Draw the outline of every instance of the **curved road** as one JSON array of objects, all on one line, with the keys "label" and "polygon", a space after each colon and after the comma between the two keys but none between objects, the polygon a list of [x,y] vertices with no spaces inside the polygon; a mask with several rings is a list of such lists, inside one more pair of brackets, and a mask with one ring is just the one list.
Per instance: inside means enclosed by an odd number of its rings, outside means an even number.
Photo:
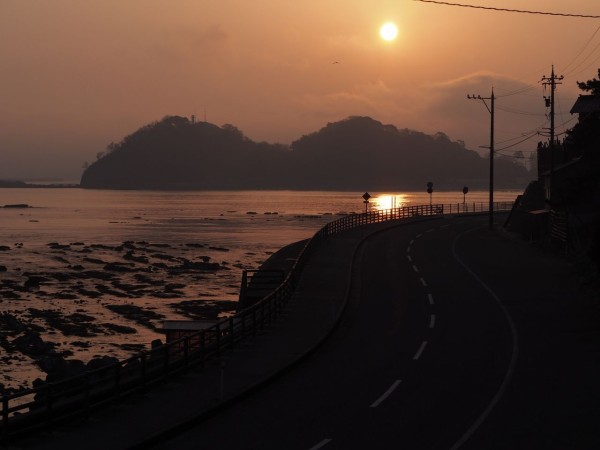
[{"label": "curved road", "polygon": [[[324,450],[343,449],[456,449],[473,446],[472,436],[502,398],[513,373],[518,352],[518,342],[514,324],[495,293],[509,281],[482,275],[481,262],[490,259],[492,255],[482,255],[475,246],[486,240],[486,217],[464,217],[406,224],[374,234],[364,241],[356,255],[348,305],[339,326],[319,350],[293,370],[263,390],[179,436],[154,448],[201,449]],[[478,239],[467,239],[474,233],[478,233]]]}]

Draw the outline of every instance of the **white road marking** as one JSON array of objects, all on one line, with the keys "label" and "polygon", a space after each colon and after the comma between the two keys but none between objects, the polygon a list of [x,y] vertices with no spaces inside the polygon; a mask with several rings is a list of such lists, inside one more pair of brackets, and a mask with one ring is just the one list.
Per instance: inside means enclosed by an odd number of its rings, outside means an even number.
[{"label": "white road marking", "polygon": [[426,230],[426,233],[430,233],[436,231],[433,229],[430,229]]},{"label": "white road marking", "polygon": [[413,270],[417,273],[419,272],[418,267],[417,269],[416,265],[413,264],[412,266]]},{"label": "white road marking", "polygon": [[327,438],[323,440],[316,445],[310,448],[309,450],[317,450],[323,447],[332,441],[334,439],[328,438]]},{"label": "white road marking", "polygon": [[410,253],[411,249],[411,248],[409,245],[407,248],[407,253]]},{"label": "white road marking", "polygon": [[409,246],[413,244],[414,243],[414,239],[413,239],[409,242]]},{"label": "white road marking", "polygon": [[435,314],[432,314],[430,317],[430,321],[429,328],[432,329],[434,328],[435,324]]},{"label": "white road marking", "polygon": [[420,280],[423,286],[426,287],[427,287],[427,285],[424,279],[422,278],[420,278]]},{"label": "white road marking", "polygon": [[401,380],[396,380],[374,403],[369,406],[372,408],[374,408],[378,406],[398,387],[401,382]]},{"label": "white road marking", "polygon": [[503,380],[498,390],[488,405],[482,413],[449,450],[458,450],[464,443],[468,441],[489,415],[504,394],[514,374],[519,351],[517,330],[513,320],[508,311],[500,299],[490,287],[473,272],[462,260],[458,255],[456,251],[456,245],[458,240],[464,235],[475,230],[476,228],[463,232],[454,238],[452,245],[452,252],[455,259],[467,272],[477,280],[492,297],[503,313],[510,329],[512,337],[512,356]]},{"label": "white road marking", "polygon": [[424,234],[420,233],[415,237],[418,238],[422,237],[422,235]]},{"label": "white road marking", "polygon": [[427,294],[428,296],[428,300],[430,305],[434,305],[434,302],[432,294]]},{"label": "white road marking", "polygon": [[407,258],[409,262],[412,262],[412,257],[409,255],[407,255]]},{"label": "white road marking", "polygon": [[413,360],[418,360],[422,354],[427,344],[427,341],[423,341],[416,354],[414,355]]}]

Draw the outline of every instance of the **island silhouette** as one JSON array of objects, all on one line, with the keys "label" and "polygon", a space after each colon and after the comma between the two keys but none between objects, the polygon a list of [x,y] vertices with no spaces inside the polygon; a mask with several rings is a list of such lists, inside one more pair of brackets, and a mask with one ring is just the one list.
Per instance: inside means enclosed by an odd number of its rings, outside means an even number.
[{"label": "island silhouette", "polygon": [[[81,187],[99,189],[240,189],[359,190],[366,188],[378,190],[409,189],[424,185],[427,180],[434,180],[439,189],[457,189],[465,185],[475,189],[487,187],[489,160],[466,148],[461,141],[454,142],[442,132],[432,135],[384,124],[369,117],[351,117],[337,122],[329,123],[318,131],[303,136],[288,145],[255,142],[247,137],[235,126],[228,124],[222,126],[178,116],[167,116],[161,120],[142,127],[118,143],[111,143],[105,152],[98,154],[98,160],[87,166],[81,178]],[[497,188],[523,188],[532,177],[526,168],[510,159],[499,157],[496,166]]]}]

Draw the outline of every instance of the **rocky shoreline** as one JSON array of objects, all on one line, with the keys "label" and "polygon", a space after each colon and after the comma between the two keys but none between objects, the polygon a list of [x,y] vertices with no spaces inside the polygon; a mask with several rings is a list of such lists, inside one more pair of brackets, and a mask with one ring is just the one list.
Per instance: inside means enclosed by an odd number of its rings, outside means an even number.
[{"label": "rocky shoreline", "polygon": [[[228,248],[195,242],[177,244],[141,241],[126,241],[116,245],[50,242],[42,248],[30,248],[25,244],[0,245],[0,360],[3,364],[0,394],[9,394],[49,381],[78,374],[88,369],[110,363],[149,348],[151,343],[162,337],[162,320],[168,318],[199,320],[213,320],[233,314],[237,306],[241,269],[257,267],[248,263],[247,259],[256,260],[260,255],[246,253],[246,260],[222,260],[230,253]],[[227,287],[229,300],[221,294],[212,292],[206,286],[216,280]],[[36,376],[27,380],[19,379],[18,370],[33,372]]]}]

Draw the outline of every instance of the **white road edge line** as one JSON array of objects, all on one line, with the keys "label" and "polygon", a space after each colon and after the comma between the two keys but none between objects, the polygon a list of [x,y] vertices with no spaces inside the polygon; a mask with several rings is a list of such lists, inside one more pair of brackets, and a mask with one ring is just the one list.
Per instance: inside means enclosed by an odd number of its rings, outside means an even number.
[{"label": "white road edge line", "polygon": [[434,305],[434,302],[432,294],[427,294],[428,296],[428,300],[430,305]]},{"label": "white road edge line", "polygon": [[401,382],[401,380],[396,380],[375,402],[370,405],[371,408],[376,408],[380,404],[398,387]]},{"label": "white road edge line", "polygon": [[434,328],[435,324],[435,318],[436,320],[435,314],[432,314],[430,317],[430,321],[429,328],[432,329]]},{"label": "white road edge line", "polygon": [[450,450],[457,450],[466,442],[467,442],[485,420],[504,394],[510,382],[515,371],[519,351],[518,340],[518,336],[515,324],[507,309],[492,289],[482,280],[461,260],[456,251],[456,244],[462,236],[478,228],[474,228],[463,232],[454,238],[452,245],[452,252],[455,259],[468,273],[476,279],[493,298],[503,313],[510,329],[512,337],[512,353],[510,362],[501,385],[496,393],[488,405],[482,413],[457,441],[450,448]]},{"label": "white road edge line", "polygon": [[427,287],[426,280],[425,282],[424,278],[420,278],[420,280],[423,286],[426,287]]},{"label": "white road edge line", "polygon": [[316,445],[310,448],[309,450],[317,450],[323,447],[332,441],[334,439],[329,438],[325,438],[327,439],[324,439]]},{"label": "white road edge line", "polygon": [[423,341],[420,346],[416,354],[414,355],[413,360],[418,360],[421,356],[427,344],[427,341]]}]

